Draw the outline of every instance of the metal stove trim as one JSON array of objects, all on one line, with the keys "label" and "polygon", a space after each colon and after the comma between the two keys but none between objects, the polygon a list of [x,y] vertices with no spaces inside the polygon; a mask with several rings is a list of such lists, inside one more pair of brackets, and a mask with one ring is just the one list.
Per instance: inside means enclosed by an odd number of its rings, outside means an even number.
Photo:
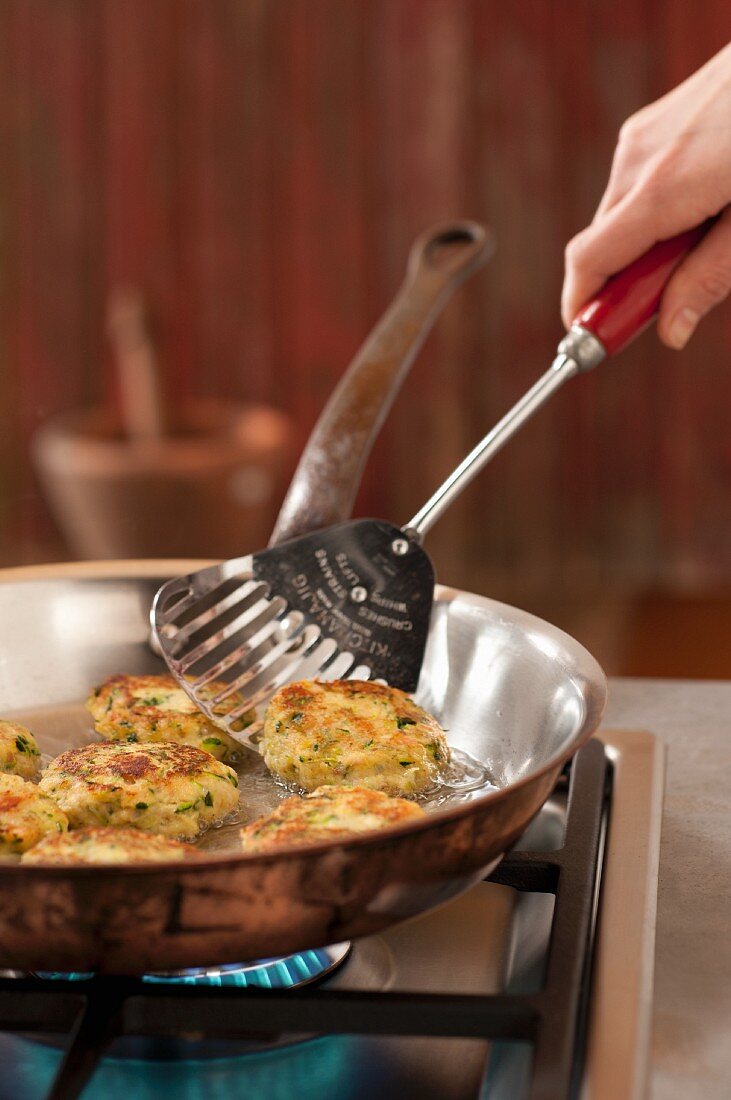
[{"label": "metal stove trim", "polygon": [[614,781],[601,892],[585,1065],[581,1093],[582,1100],[640,1100],[648,1096],[652,1018],[656,918],[660,844],[667,750],[657,737],[646,731],[600,730],[595,736],[603,742],[614,769]]}]

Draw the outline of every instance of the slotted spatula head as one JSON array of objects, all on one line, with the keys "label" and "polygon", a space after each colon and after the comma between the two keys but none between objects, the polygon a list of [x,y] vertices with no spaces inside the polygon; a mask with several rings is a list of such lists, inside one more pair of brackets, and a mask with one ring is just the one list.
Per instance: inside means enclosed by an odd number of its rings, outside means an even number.
[{"label": "slotted spatula head", "polygon": [[408,692],[416,689],[428,632],[434,585],[434,567],[425,551],[401,529],[381,520],[360,520],[336,525],[255,554],[222,563],[167,582],[156,595],[151,614],[153,635],[172,673],[203,712],[241,742],[253,745],[261,730],[263,706],[283,684],[302,679],[381,679]]}]

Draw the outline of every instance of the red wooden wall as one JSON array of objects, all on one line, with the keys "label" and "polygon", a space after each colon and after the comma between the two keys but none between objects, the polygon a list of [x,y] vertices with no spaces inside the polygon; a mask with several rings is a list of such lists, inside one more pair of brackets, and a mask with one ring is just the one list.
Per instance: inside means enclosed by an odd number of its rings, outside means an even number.
[{"label": "red wooden wall", "polygon": [[[590,218],[607,174],[616,131],[625,116],[690,73],[731,36],[729,0],[520,0],[3,0],[0,11],[0,558],[9,563],[62,553],[27,460],[29,437],[46,415],[100,398],[110,387],[102,308],[109,286],[127,281],[143,286],[158,316],[166,369],[177,391],[269,399],[293,411],[304,435],[331,387],[399,282],[410,240],[429,222],[460,214],[492,223],[500,246],[492,265],[451,304],[420,359],[374,457],[361,508],[405,520],[467,448],[545,368],[560,335],[558,308],[564,242]],[[649,334],[617,363],[575,382],[500,456],[430,542],[444,580],[502,594],[601,590],[608,585],[731,583],[731,311],[727,306],[709,320],[686,354],[670,354]]]}]

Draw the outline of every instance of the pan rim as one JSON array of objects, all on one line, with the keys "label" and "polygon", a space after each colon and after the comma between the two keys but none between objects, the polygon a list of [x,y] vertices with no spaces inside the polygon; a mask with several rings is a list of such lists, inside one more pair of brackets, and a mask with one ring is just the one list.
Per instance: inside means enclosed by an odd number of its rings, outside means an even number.
[{"label": "pan rim", "polygon": [[[109,874],[131,876],[166,873],[185,874],[218,869],[228,865],[265,866],[277,862],[281,857],[315,860],[326,854],[382,844],[450,824],[470,815],[476,806],[503,801],[517,791],[560,769],[597,730],[606,706],[608,690],[607,678],[601,666],[583,645],[564,631],[531,613],[485,596],[437,583],[435,590],[443,601],[463,598],[471,604],[484,605],[499,613],[503,610],[536,627],[549,628],[557,640],[566,642],[582,661],[585,680],[594,682],[595,692],[587,698],[587,710],[580,730],[567,746],[534,771],[504,787],[484,793],[462,804],[426,815],[424,819],[339,839],[320,841],[311,845],[287,845],[272,851],[256,853],[232,852],[208,855],[186,861],[157,861],[148,863],[108,864],[0,863],[0,875],[39,877],[85,878],[91,875]],[[115,559],[85,562],[63,562],[0,569],[0,584],[71,578],[94,580],[129,580],[173,576],[215,563],[208,559],[154,559]]]}]

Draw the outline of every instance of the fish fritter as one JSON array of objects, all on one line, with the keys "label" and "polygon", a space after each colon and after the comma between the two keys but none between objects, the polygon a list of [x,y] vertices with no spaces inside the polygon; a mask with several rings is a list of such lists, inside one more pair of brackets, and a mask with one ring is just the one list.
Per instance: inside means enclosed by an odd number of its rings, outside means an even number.
[{"label": "fish fritter", "polygon": [[0,772],[17,775],[23,778],[34,778],[38,772],[40,767],[40,752],[33,736],[26,728],[14,722],[7,720],[0,720]]},{"label": "fish fritter", "polygon": [[267,710],[260,749],[269,770],[285,781],[308,791],[328,784],[359,785],[396,795],[414,796],[436,781],[450,757],[446,736],[436,721],[404,692],[387,686],[356,680],[330,682],[303,681],[286,685],[274,695]]},{"label": "fish fritter", "polygon": [[[91,712],[97,732],[107,740],[145,743],[169,741],[196,746],[221,760],[230,759],[241,752],[241,745],[204,715],[171,675],[115,675],[93,690],[86,702],[87,709]],[[216,706],[216,713],[225,715],[241,703],[240,697],[234,694]],[[204,690],[210,697],[225,686],[221,683],[211,683]],[[249,723],[249,718],[242,718],[239,728],[244,729]]]},{"label": "fish fritter", "polygon": [[239,832],[244,852],[263,852],[293,845],[305,845],[385,828],[426,817],[424,810],[412,801],[387,795],[365,787],[346,787],[324,786],[302,798],[297,796],[286,799],[271,813],[249,824]]},{"label": "fish fritter", "polygon": [[47,836],[22,857],[21,863],[81,864],[111,864],[174,861],[181,861],[200,857],[200,852],[192,845],[176,840],[129,828],[96,827],[76,830],[60,835]]},{"label": "fish fritter", "polygon": [[195,746],[165,742],[141,745],[122,742],[93,743],[65,752],[51,762],[42,774],[39,788],[55,800],[67,815],[72,828],[100,825],[133,827],[169,837],[193,838],[202,830],[225,819],[238,805],[238,779],[233,769]]},{"label": "fish fritter", "polygon": [[40,791],[38,787],[18,776],[2,773],[0,777],[0,856],[15,855],[27,851],[49,834],[57,835],[67,832],[69,825],[68,818],[55,802]]}]

